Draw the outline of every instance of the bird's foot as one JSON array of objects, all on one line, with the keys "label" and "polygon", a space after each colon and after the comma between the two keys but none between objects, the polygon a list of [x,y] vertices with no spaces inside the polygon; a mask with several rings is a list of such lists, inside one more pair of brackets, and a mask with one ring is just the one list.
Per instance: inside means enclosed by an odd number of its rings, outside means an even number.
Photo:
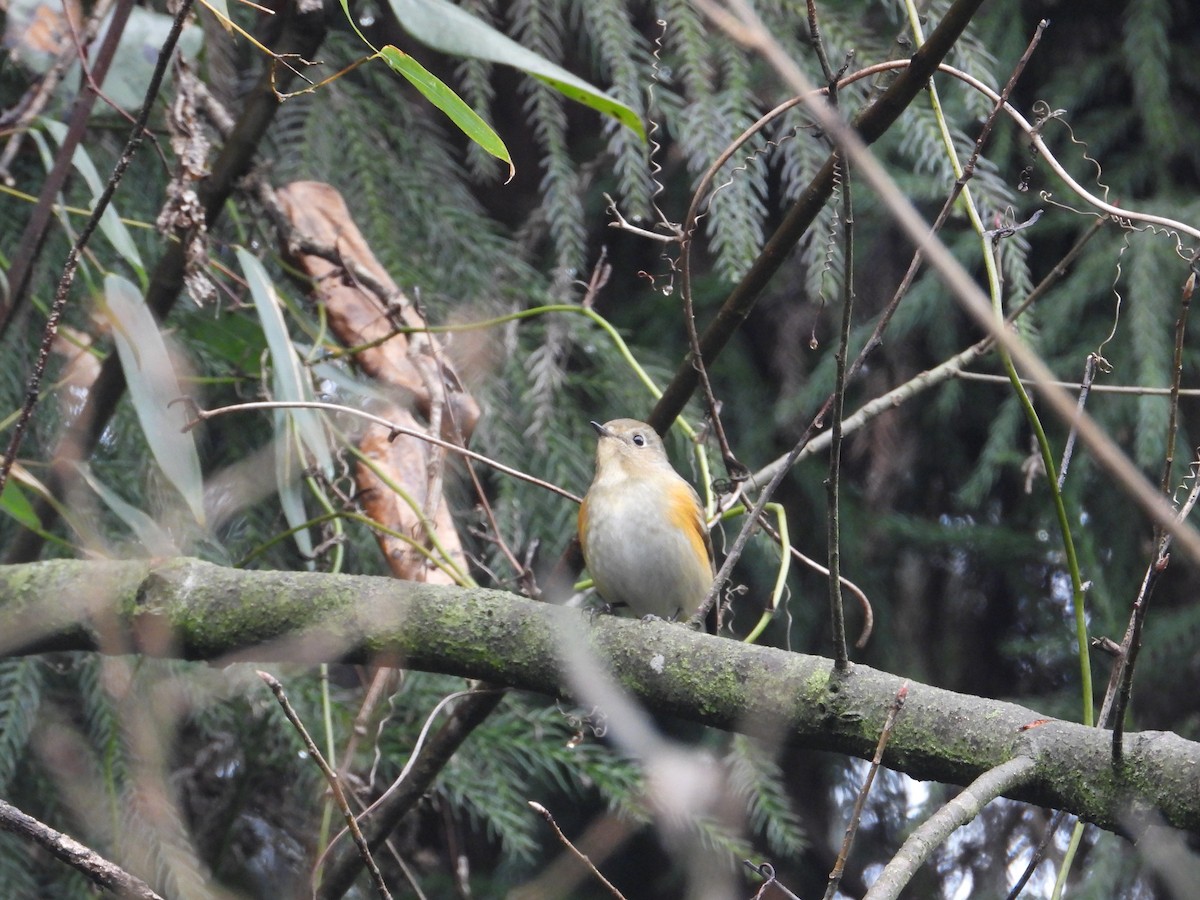
[{"label": "bird's foot", "polygon": [[595,598],[585,606],[585,611],[587,615],[589,624],[594,623],[595,619],[602,615],[610,615],[614,613],[614,607],[601,599]]}]

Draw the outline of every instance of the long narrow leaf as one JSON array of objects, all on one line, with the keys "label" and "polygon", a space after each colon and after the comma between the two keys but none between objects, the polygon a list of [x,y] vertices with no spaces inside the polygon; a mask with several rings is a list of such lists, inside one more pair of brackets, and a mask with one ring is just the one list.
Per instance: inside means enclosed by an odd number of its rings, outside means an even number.
[{"label": "long narrow leaf", "polygon": [[77,549],[69,542],[55,534],[45,531],[41,521],[25,494],[32,494],[48,504],[69,527],[77,534],[81,533],[72,510],[57,499],[49,489],[17,461],[12,468],[9,479],[0,498],[0,510],[11,516],[24,527],[45,539],[73,553]]},{"label": "long narrow leaf", "polygon": [[123,499],[112,489],[97,478],[86,463],[76,462],[75,466],[86,483],[121,521],[134,533],[149,555],[159,557],[180,556],[180,550],[169,532],[157,523],[152,517]]},{"label": "long narrow leaf", "polygon": [[409,81],[436,107],[455,123],[464,134],[487,152],[508,164],[510,180],[516,172],[506,146],[493,129],[467,104],[454,92],[435,76],[424,68],[416,59],[393,46],[388,45],[381,49],[378,54],[391,68]]},{"label": "long narrow leaf", "polygon": [[[158,53],[173,26],[173,16],[139,4],[132,9],[121,34],[115,56],[116,62],[110,69],[104,83],[105,98],[125,110],[136,111],[141,106],[156,63]],[[177,45],[177,54],[193,67],[202,50],[204,42],[204,29],[197,24],[185,24]],[[94,42],[94,47],[99,47],[103,34]],[[171,74],[168,70],[166,83],[170,83]]]},{"label": "long narrow leaf", "polygon": [[[292,402],[310,401],[314,399],[310,377],[302,363],[289,335],[271,279],[257,258],[243,248],[239,248],[236,253],[249,287],[266,338],[273,369],[277,399]],[[317,465],[327,474],[331,474],[333,469],[332,455],[320,412],[309,409],[296,409],[287,411],[297,424],[305,448],[316,458]]]},{"label": "long narrow leaf", "polygon": [[197,522],[204,525],[203,485],[200,462],[193,434],[185,430],[189,424],[185,405],[175,402],[185,395],[176,376],[167,346],[151,313],[146,306],[140,290],[125,278],[110,274],[105,281],[105,298],[108,312],[113,322],[113,337],[126,379],[130,398],[153,456],[166,477],[182,496]]},{"label": "long narrow leaf", "polygon": [[[144,273],[145,268],[131,234],[121,219],[115,204],[111,200],[100,219],[100,230],[125,261],[140,274]],[[76,146],[72,158],[72,164],[84,179],[92,193],[92,201],[94,204],[103,192],[105,186],[93,161],[83,146]],[[46,130],[60,146],[67,132],[67,126],[60,122],[46,119],[41,121]]]},{"label": "long narrow leaf", "polygon": [[307,558],[314,556],[314,545],[308,529],[302,527],[309,519],[305,506],[301,477],[303,466],[295,421],[285,412],[275,412],[274,418],[275,434],[276,481],[280,507],[286,521],[293,532],[293,538],[300,552]]},{"label": "long narrow leaf", "polygon": [[[314,549],[308,531],[301,527],[307,519],[299,477],[304,465],[301,447],[310,453],[324,472],[331,475],[333,468],[332,454],[320,414],[310,409],[292,409],[275,414],[276,450],[276,476],[281,508],[290,527],[296,529],[294,536],[297,546],[307,557]],[[246,277],[267,344],[273,370],[273,389],[277,400],[292,402],[313,400],[310,377],[304,370],[287,330],[272,281],[258,259],[240,247],[237,252],[239,263]]]},{"label": "long narrow leaf", "polygon": [[643,124],[634,110],[604,93],[599,89],[516,42],[466,11],[445,0],[389,0],[391,7],[402,27],[416,39],[427,46],[450,55],[472,57],[514,67],[538,78],[571,99],[617,119],[645,140]]},{"label": "long narrow leaf", "polygon": [[10,479],[4,486],[3,492],[0,496],[0,510],[12,517],[23,526],[32,530],[40,530],[42,524],[31,504],[14,480]]}]

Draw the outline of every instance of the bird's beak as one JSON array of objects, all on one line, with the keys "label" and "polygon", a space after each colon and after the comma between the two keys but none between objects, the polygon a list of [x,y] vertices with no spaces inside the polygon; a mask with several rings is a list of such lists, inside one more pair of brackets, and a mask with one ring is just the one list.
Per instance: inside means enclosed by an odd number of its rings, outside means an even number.
[{"label": "bird's beak", "polygon": [[591,421],[590,424],[600,437],[612,436],[610,431],[602,424],[595,421]]}]

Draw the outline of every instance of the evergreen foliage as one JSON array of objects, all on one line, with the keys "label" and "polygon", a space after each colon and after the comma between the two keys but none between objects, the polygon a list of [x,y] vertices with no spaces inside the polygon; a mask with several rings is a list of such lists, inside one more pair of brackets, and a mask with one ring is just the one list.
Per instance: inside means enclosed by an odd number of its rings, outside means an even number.
[{"label": "evergreen foliage", "polygon": [[[461,5],[539,54],[606,88],[649,121],[652,143],[571,104],[543,82],[410,46],[519,150],[517,181],[500,188],[497,167],[379,64],[370,62],[283,104],[269,136],[267,180],[320,179],[340,188],[378,259],[437,326],[580,302],[603,247],[617,268],[594,302],[660,387],[685,355],[675,251],[609,228],[603,191],[629,220],[649,229],[658,209],[678,223],[703,173],[734,138],[785,97],[772,71],[683,0],[471,0]],[[321,840],[322,784],[254,677],[238,667],[218,680],[202,666],[48,657],[0,661],[0,795],[116,859],[172,896],[202,897],[223,887],[262,897],[284,872],[298,886]],[[984,696],[1011,696],[1064,718],[1078,716],[1078,674],[1061,542],[1042,476],[1029,476],[1029,426],[1006,385],[954,380],[882,417],[846,444],[842,568],[875,602],[876,636],[860,660]],[[1200,221],[1200,122],[1196,16],[1183,0],[1099,3],[1049,30],[1012,98],[1023,112],[1048,103],[1043,134],[1075,178],[1109,201],[1189,222]],[[544,699],[508,697],[460,749],[417,812],[421,827],[401,837],[402,856],[448,872],[455,838],[463,836],[479,882],[498,892],[533,876],[560,850],[525,804],[533,798],[581,829],[598,810],[651,823],[636,765]],[[456,332],[445,345],[484,412],[472,448],[579,494],[591,478],[591,420],[645,414],[654,400],[607,333],[583,314],[545,312],[490,328],[481,342]],[[736,451],[753,468],[785,452],[832,388],[844,266],[840,189],[795,248],[713,376]],[[1076,381],[1089,351],[1101,353],[1114,370],[1100,381],[1163,389],[1171,383],[1175,323],[1192,243],[1162,229],[1108,227],[1017,327],[1062,378]],[[254,200],[239,193],[208,247],[221,299],[216,309],[181,300],[165,322],[208,409],[262,397],[270,386],[265,340],[232,263],[234,246],[256,246],[270,267],[302,359],[319,356],[325,324],[274,254],[275,234]],[[693,279],[702,329],[832,149],[804,112],[792,110],[747,144],[717,173],[699,223]],[[370,530],[356,523],[321,526],[343,551],[301,559],[274,498],[242,506],[208,532],[186,525],[125,399],[88,462],[97,481],[162,524],[183,552],[262,567],[385,572]],[[744,833],[703,817],[690,825],[722,859],[771,858],[779,873],[810,879],[832,827],[797,797],[844,792],[862,773],[821,772],[797,787],[794,750],[706,736],[747,813]],[[1043,218],[999,244],[1005,306],[1015,309],[1092,221],[1003,119],[969,183],[987,229]],[[1150,530],[1085,454],[1074,461],[1065,490],[1088,591],[1089,631],[1119,639],[1149,557]],[[1200,704],[1183,685],[1200,672],[1200,611],[1192,572],[1174,564],[1153,599],[1129,722],[1200,737]],[[933,277],[922,271],[850,396],[850,410],[980,339]],[[857,309],[850,354],[863,347],[912,252],[853,174]],[[575,508],[556,495],[481,470],[502,538],[547,573],[573,533]],[[930,219],[954,182],[932,107],[921,97],[874,149]],[[913,52],[899,3],[819,3],[821,34],[834,69],[907,57]],[[356,776],[375,769],[375,796],[401,770],[432,707],[461,684],[442,676],[411,675],[350,763]],[[66,215],[38,256],[28,304],[4,336],[0,392],[6,415],[20,407],[58,272],[80,218]],[[946,897],[960,884],[1000,882],[1045,822],[1011,812],[989,818],[928,876]],[[947,61],[999,88],[1034,27],[1030,10],[986,4]],[[1163,396],[1095,395],[1087,408],[1154,481],[1163,463],[1169,408]],[[82,484],[57,532],[80,553],[146,555],[127,519]],[[1154,883],[1127,846],[1103,834],[1073,873],[1078,896],[1153,896]],[[363,690],[354,673],[290,672],[287,690],[315,733],[328,695],[336,747],[350,734]],[[80,402],[54,358],[19,463],[47,482],[58,436]],[[198,433],[206,477],[268,449],[276,433],[267,413],[214,418]],[[19,896],[86,897],[85,881],[0,833],[0,883]],[[151,122],[161,149],[144,148],[117,197],[123,217],[153,224],[174,162],[159,102]],[[797,571],[790,606],[767,634],[778,645],[828,654],[824,579]],[[245,41],[209,26],[199,74],[233,111],[263,60]],[[84,260],[64,321],[109,350],[97,300],[107,271],[146,280],[101,241]],[[512,588],[518,582],[464,480],[457,482],[455,513],[478,580]],[[793,543],[815,558],[826,548],[822,468],[802,465],[785,488]],[[990,104],[957,82],[936,80],[959,160],[967,158]],[[820,83],[802,4],[769,0],[756,7],[785,48]],[[339,360],[311,376],[320,396],[367,407],[370,387]],[[102,173],[112,167],[128,125],[99,107],[84,147]],[[159,681],[173,686],[169,723],[155,740],[130,731]],[[0,208],[0,260],[7,271],[32,204],[7,195]],[[980,242],[958,208],[941,236],[973,272],[982,272]],[[1190,489],[1196,401],[1182,402],[1173,484]],[[895,777],[882,790],[875,821],[913,819],[913,785]],[[737,579],[755,588],[734,622],[754,622],[773,553],[744,560]],[[342,26],[320,48],[327,75],[360,59],[364,47]],[[69,781],[38,748],[51,728],[68,735],[80,769]],[[12,165],[17,186],[35,195],[45,175],[44,159],[28,141]],[[34,78],[11,61],[0,69],[0,106],[13,107]],[[843,88],[837,103],[853,117],[892,75]],[[167,241],[151,229],[133,229],[143,259],[157,260]],[[351,493],[344,450],[326,500]],[[91,191],[73,176],[62,201],[86,208]],[[650,829],[642,830],[630,858],[658,859]],[[1200,359],[1187,340],[1182,383],[1194,385]],[[371,32],[393,42],[399,31],[384,9]],[[72,98],[64,88],[44,114],[61,122]],[[0,546],[17,541],[21,525],[3,516]],[[927,33],[951,4],[938,0],[927,7]],[[680,468],[693,447],[679,438],[670,448]],[[174,792],[163,801],[144,792],[149,780]],[[1044,414],[1056,449],[1067,431]],[[1092,662],[1102,687],[1108,663]],[[988,356],[974,370],[1000,371]]]}]

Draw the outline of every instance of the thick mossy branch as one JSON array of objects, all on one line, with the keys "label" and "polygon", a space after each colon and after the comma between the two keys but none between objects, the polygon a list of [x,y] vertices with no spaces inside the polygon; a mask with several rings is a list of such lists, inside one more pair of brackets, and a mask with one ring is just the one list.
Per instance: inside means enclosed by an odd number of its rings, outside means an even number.
[{"label": "thick mossy branch", "polygon": [[[869,758],[902,679],[859,665],[839,677],[830,660],[698,634],[678,625],[599,617],[593,620],[578,611],[532,602],[506,592],[419,584],[376,577],[233,570],[187,558],[160,562],[55,561],[0,567],[0,657],[63,650],[133,653],[216,661],[366,662],[384,659],[404,667],[480,679],[554,696],[567,694],[565,662],[588,650],[606,663],[617,680],[649,708],[715,727]],[[888,746],[885,763],[916,778],[964,784],[1008,760],[1025,754],[1038,763],[1034,780],[1012,793],[1013,798],[1066,810],[1110,830],[1136,834],[1154,818],[1200,834],[1200,745],[1163,731],[1127,734],[1122,768],[1113,769],[1108,732],[1043,717],[1023,707],[910,682],[907,701]]]}]

